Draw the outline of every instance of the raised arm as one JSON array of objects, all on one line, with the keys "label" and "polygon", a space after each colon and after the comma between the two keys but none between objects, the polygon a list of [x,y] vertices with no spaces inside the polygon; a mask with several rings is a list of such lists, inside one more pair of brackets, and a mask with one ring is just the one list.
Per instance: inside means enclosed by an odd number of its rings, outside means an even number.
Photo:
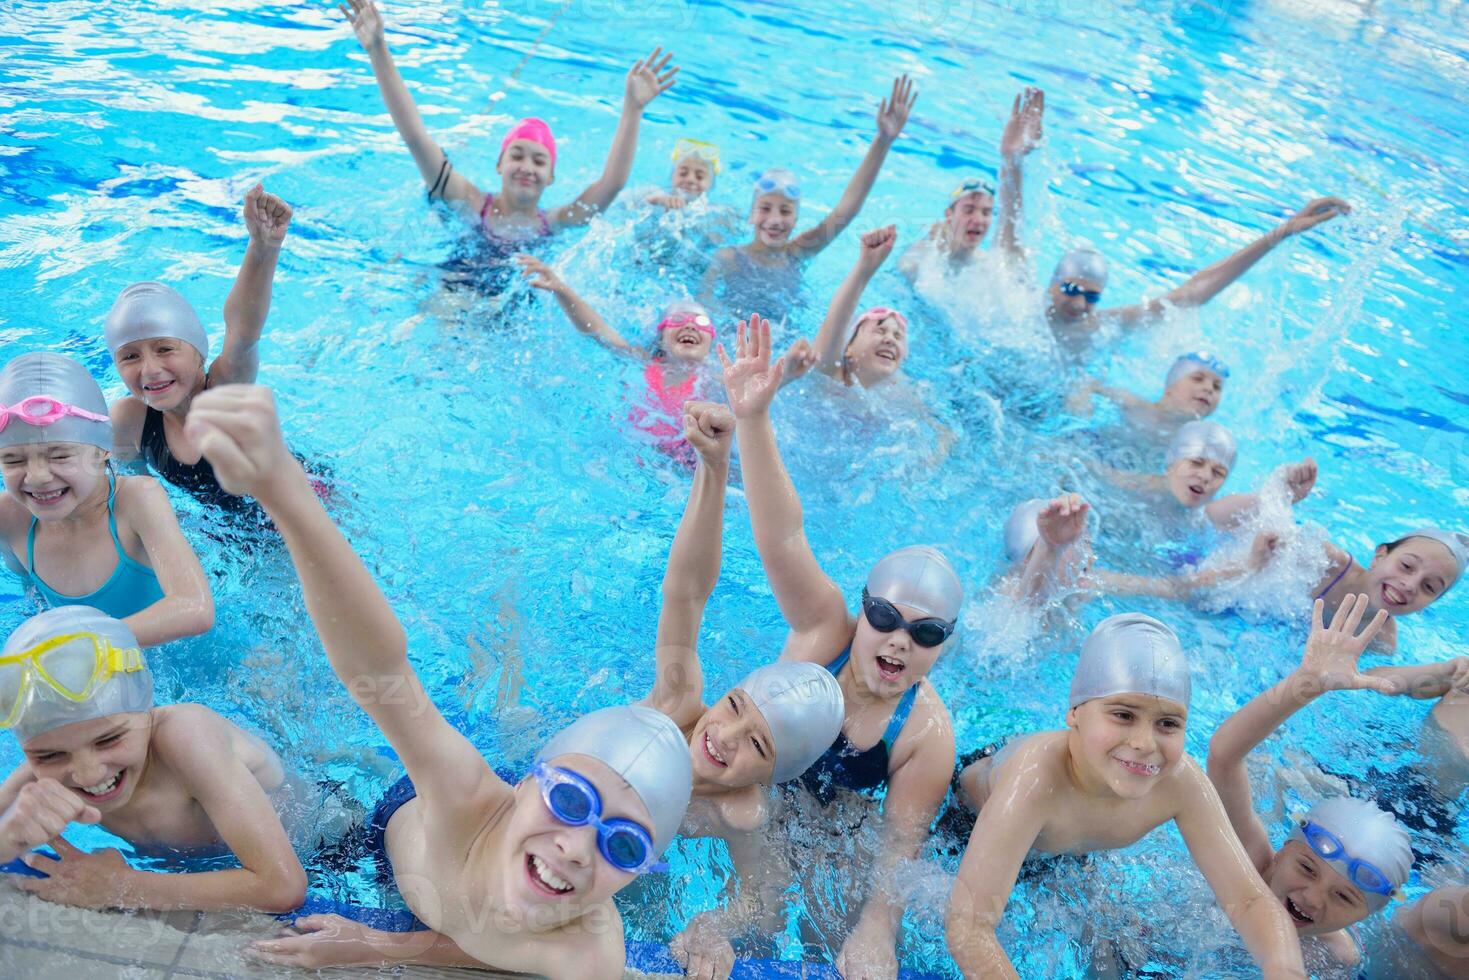
[{"label": "raised arm", "polygon": [[889,150],[905,124],[917,95],[911,79],[905,74],[894,80],[891,96],[881,102],[877,115],[878,132],[857,170],[849,182],[836,208],[814,227],[802,233],[792,241],[792,250],[803,259],[814,256],[828,245],[855,219],[872,187]]},{"label": "raised arm", "polygon": [[[1212,501],[1205,505],[1205,513],[1215,525],[1226,528],[1232,528],[1248,520],[1258,512],[1260,504],[1259,493],[1234,494]],[[1318,466],[1313,458],[1307,457],[1295,463],[1286,465],[1281,472],[1292,506],[1304,499],[1313,489],[1318,476]]]},{"label": "raised arm", "polygon": [[703,709],[703,675],[697,651],[698,634],[705,607],[717,584],[721,560],[724,503],[735,424],[734,416],[723,406],[705,402],[688,402],[684,407],[684,435],[700,455],[684,514],[670,549],[662,587],[663,601],[658,624],[655,651],[656,664],[653,690],[644,703],[670,716],[682,729],[694,725]]},{"label": "raised arm", "polygon": [[206,632],[214,625],[214,604],[210,585],[196,554],[181,530],[166,492],[153,477],[126,477],[118,493],[118,510],[126,524],[137,532],[164,595],[162,599],[123,619],[141,646],[152,646]]},{"label": "raised arm", "polygon": [[622,335],[608,325],[598,312],[568,285],[555,270],[538,258],[527,254],[517,254],[515,258],[532,287],[550,292],[557,300],[568,320],[582,333],[591,336],[618,353],[642,359],[647,357],[646,349],[629,344]]},{"label": "raised arm", "polygon": [[674,85],[678,67],[667,68],[673,53],[664,54],[659,46],[647,58],[635,63],[626,76],[624,100],[618,126],[602,173],[573,203],[547,211],[547,221],[553,229],[583,225],[611,204],[626,184],[633,163],[642,112],[651,100]]},{"label": "raised arm", "polygon": [[445,848],[467,845],[493,807],[506,801],[512,789],[497,777],[472,744],[443,718],[407,661],[405,632],[368,570],[323,509],[304,472],[283,442],[271,392],[259,386],[227,386],[202,393],[194,402],[186,424],[188,435],[211,463],[222,487],[232,493],[251,495],[264,508],[285,541],[300,580],[306,607],[334,670],[355,701],[367,712],[403,761],[425,807],[425,816]]},{"label": "raised arm", "polygon": [[892,250],[896,240],[896,230],[894,224],[867,233],[862,236],[857,260],[851,271],[834,293],[814,345],[817,367],[824,373],[837,378],[844,378],[843,356],[846,345],[850,340],[849,327],[859,305],[865,287]]},{"label": "raised arm", "polygon": [[999,223],[996,240],[998,249],[1016,265],[1024,262],[1026,255],[1018,240],[1017,229],[1023,209],[1023,189],[1022,168],[1024,157],[1038,145],[1043,134],[1044,91],[1028,86],[1014,101],[1011,114],[1002,134],[1001,149],[1002,164],[999,179],[998,197]]},{"label": "raised arm", "polygon": [[1422,700],[1442,698],[1453,691],[1469,692],[1469,657],[1460,656],[1442,662],[1422,665],[1377,667],[1366,671],[1367,676],[1387,679],[1393,686],[1393,691],[1383,693],[1395,693]]},{"label": "raised arm", "polygon": [[446,155],[429,133],[386,45],[381,16],[373,0],[348,0],[338,5],[352,26],[357,38],[368,55],[383,100],[401,137],[408,148],[431,195],[437,193],[461,215],[471,219],[477,219],[484,197],[483,192],[449,165]]},{"label": "raised arm", "polygon": [[737,437],[741,452],[741,468],[756,546],[779,607],[792,632],[785,649],[792,658],[818,660],[838,652],[850,639],[851,621],[842,592],[822,570],[805,536],[800,500],[781,459],[769,413],[770,403],[781,383],[783,363],[770,364],[770,323],[757,315],[739,324],[736,361],[730,361],[721,345],[719,352],[730,406],[738,422]]},{"label": "raised arm", "polygon": [[1185,307],[1202,305],[1239,278],[1282,241],[1340,215],[1351,213],[1350,205],[1337,197],[1323,197],[1311,201],[1293,216],[1242,249],[1200,271],[1183,284],[1161,297],[1130,306],[1099,311],[1099,316],[1119,318],[1125,325],[1135,325],[1162,314],[1168,306]]},{"label": "raised arm", "polygon": [[1045,601],[1060,585],[1075,580],[1080,571],[1079,543],[1085,532],[1086,518],[1090,505],[1077,494],[1066,494],[1051,500],[1035,519],[1039,535],[1018,572],[1022,596],[1033,602]]},{"label": "raised arm", "polygon": [[292,208],[279,197],[266,193],[258,182],[245,196],[243,214],[249,235],[249,243],[237,277],[224,305],[225,337],[222,350],[208,370],[209,385],[255,382],[258,371],[258,343],[270,309],[274,277],[280,252],[292,214]]}]

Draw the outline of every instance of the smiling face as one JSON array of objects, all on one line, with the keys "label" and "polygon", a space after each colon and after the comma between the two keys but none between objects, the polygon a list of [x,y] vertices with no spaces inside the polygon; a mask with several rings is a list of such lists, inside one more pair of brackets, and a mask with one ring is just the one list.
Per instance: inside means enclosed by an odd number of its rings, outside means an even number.
[{"label": "smiling face", "polygon": [[1106,786],[1116,796],[1126,799],[1137,799],[1147,794],[1183,758],[1186,708],[1176,701],[1147,694],[1124,693],[1089,700],[1069,710],[1066,724],[1073,730],[1070,742],[1073,763]]},{"label": "smiling face", "polygon": [[169,411],[187,403],[194,395],[203,390],[205,378],[203,359],[194,347],[176,338],[154,338],[132,342],[118,349],[115,355],[116,366],[130,392],[141,399],[150,407],[160,411]]},{"label": "smiling face", "polygon": [[[506,859],[504,896],[507,908],[523,917],[531,927],[553,927],[605,901],[635,878],[634,874],[616,869],[602,856],[597,846],[597,830],[592,825],[568,826],[555,817],[545,803],[535,777],[527,777],[516,788],[514,809],[506,826],[504,839]],[[562,755],[546,762],[575,772],[594,785],[601,800],[601,820],[620,818],[636,822],[652,834],[652,819],[643,803],[629,784],[599,760],[579,755]]]},{"label": "smiling face", "polygon": [[782,246],[787,243],[797,220],[799,209],[798,203],[777,190],[755,196],[751,209],[750,220],[755,232],[756,241],[765,246],[773,248]]},{"label": "smiling face", "polygon": [[518,139],[511,142],[502,152],[496,168],[502,179],[501,192],[519,199],[537,200],[546,187],[552,183],[554,178],[551,156],[544,146],[529,139]]},{"label": "smiling face", "polygon": [[[944,646],[925,647],[914,642],[908,631],[901,628],[885,633],[875,630],[864,614],[858,618],[856,632],[852,641],[850,663],[859,684],[877,697],[890,699],[898,696],[922,679],[933,666]],[[910,606],[895,603],[895,607],[904,619],[911,621],[928,618],[928,614]]]},{"label": "smiling face", "polygon": [[688,742],[695,782],[715,785],[731,789],[772,782],[775,759],[775,751],[771,732],[763,716],[743,689],[735,688],[706,711],[696,724]]},{"label": "smiling face", "polygon": [[711,188],[714,181],[714,172],[709,163],[694,155],[687,155],[678,160],[674,165],[672,175],[672,184],[677,191],[690,198],[701,196]]},{"label": "smiling face", "polygon": [[850,371],[864,387],[886,380],[898,371],[908,355],[906,326],[894,316],[888,315],[877,321],[868,319],[861,322],[846,349],[845,358]]},{"label": "smiling face", "polygon": [[37,779],[51,778],[77,793],[81,798],[105,814],[118,810],[129,802],[147,761],[152,726],[150,711],[117,714],[61,726],[34,736],[22,745],[30,769]]},{"label": "smiling face", "polygon": [[1190,509],[1200,507],[1212,500],[1222,486],[1230,470],[1221,462],[1200,457],[1177,459],[1165,469],[1167,487],[1171,495],[1183,506]]},{"label": "smiling face", "polygon": [[[1072,322],[1085,320],[1091,317],[1095,304],[1089,304],[1082,293],[1087,292],[1101,293],[1104,283],[1084,277],[1074,277],[1069,279],[1052,282],[1047,289],[1051,317],[1064,322]],[[1061,288],[1068,283],[1082,291],[1070,296]]]},{"label": "smiling face", "polygon": [[1410,614],[1421,610],[1440,597],[1457,578],[1457,565],[1449,549],[1439,541],[1423,537],[1410,537],[1389,551],[1387,545],[1378,546],[1367,572],[1367,594],[1374,605],[1394,616]]},{"label": "smiling face", "polygon": [[666,327],[659,333],[659,346],[671,358],[690,363],[702,362],[708,357],[713,345],[713,336],[690,321],[677,326]]},{"label": "smiling face", "polygon": [[61,520],[73,514],[78,507],[108,493],[105,466],[108,454],[96,446],[73,443],[39,443],[7,447],[0,451],[0,472],[3,476],[6,493],[23,505],[39,520]]},{"label": "smiling face", "polygon": [[945,231],[950,253],[968,253],[978,246],[991,226],[995,204],[994,198],[988,193],[983,191],[975,191],[964,194],[945,209]]},{"label": "smiling face", "polygon": [[1213,371],[1200,367],[1166,387],[1162,401],[1164,405],[1178,412],[1205,418],[1216,410],[1222,396],[1223,379]]},{"label": "smiling face", "polygon": [[1289,840],[1274,855],[1263,876],[1272,892],[1282,903],[1300,935],[1321,935],[1339,930],[1364,919],[1370,912],[1362,892],[1334,867],[1314,853],[1308,845],[1299,840]]}]

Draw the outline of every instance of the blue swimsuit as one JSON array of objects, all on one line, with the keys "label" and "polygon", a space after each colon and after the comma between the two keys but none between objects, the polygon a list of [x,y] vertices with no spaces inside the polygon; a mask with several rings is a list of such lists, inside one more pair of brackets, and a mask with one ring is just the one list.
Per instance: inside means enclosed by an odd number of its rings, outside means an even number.
[{"label": "blue swimsuit", "polygon": [[77,605],[91,606],[117,619],[126,618],[164,598],[164,593],[153,570],[129,557],[121,545],[117,533],[114,510],[116,477],[109,469],[108,526],[118,560],[111,577],[95,592],[81,596],[69,596],[56,592],[43,581],[35,569],[34,542],[37,520],[33,515],[28,531],[27,548],[28,577],[50,607]]},{"label": "blue swimsuit", "polygon": [[[801,777],[802,784],[825,805],[835,799],[837,787],[874,795],[886,787],[892,749],[911,711],[918,689],[916,684],[905,692],[896,708],[880,741],[869,749],[856,749],[843,733],[839,732],[833,744]],[[851,649],[849,645],[826,669],[835,677],[849,658]]]}]

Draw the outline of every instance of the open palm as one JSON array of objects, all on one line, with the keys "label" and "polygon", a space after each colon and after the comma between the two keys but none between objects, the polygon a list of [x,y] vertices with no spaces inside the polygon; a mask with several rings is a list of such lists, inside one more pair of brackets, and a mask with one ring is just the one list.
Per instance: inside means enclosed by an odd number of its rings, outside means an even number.
[{"label": "open palm", "polygon": [[721,344],[719,350],[729,405],[737,419],[745,419],[767,412],[774,395],[780,388],[783,371],[783,361],[777,360],[771,365],[770,322],[754,313],[747,322],[743,321],[738,324],[736,358],[731,362]]},{"label": "open palm", "polygon": [[626,78],[625,95],[627,101],[641,109],[659,95],[673,86],[679,67],[667,68],[673,52],[663,53],[660,45],[648,57],[637,62],[629,71]]},{"label": "open palm", "polygon": [[1396,688],[1388,678],[1365,675],[1359,672],[1358,663],[1364,651],[1389,618],[1383,609],[1357,634],[1357,629],[1369,604],[1368,596],[1360,594],[1346,598],[1337,609],[1329,625],[1323,625],[1324,601],[1317,599],[1313,608],[1313,626],[1298,673],[1318,681],[1324,691],[1369,689],[1384,693],[1395,693]]}]

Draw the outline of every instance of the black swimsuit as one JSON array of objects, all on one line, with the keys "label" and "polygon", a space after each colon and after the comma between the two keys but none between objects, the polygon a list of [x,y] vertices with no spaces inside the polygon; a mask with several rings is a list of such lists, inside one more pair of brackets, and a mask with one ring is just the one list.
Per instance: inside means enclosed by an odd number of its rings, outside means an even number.
[{"label": "black swimsuit", "polygon": [[[875,794],[886,787],[892,746],[896,741],[909,715],[917,694],[917,684],[906,691],[895,709],[881,740],[869,749],[857,749],[840,731],[833,744],[801,777],[802,784],[824,805],[829,805],[836,797],[838,787],[869,794]],[[849,647],[826,668],[835,677],[848,659],[851,651]]]}]

